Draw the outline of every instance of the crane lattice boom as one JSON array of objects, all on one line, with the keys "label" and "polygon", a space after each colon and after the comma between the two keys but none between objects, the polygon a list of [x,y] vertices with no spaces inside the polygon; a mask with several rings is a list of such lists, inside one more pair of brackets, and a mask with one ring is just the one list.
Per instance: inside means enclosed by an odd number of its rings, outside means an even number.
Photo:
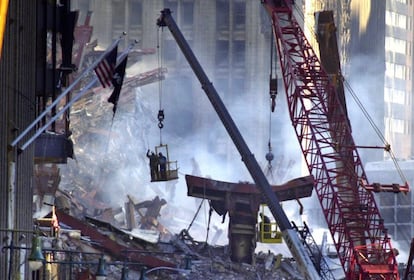
[{"label": "crane lattice boom", "polygon": [[347,116],[335,90],[317,57],[298,23],[292,15],[292,7],[290,1],[268,1],[262,1],[271,18],[288,104],[290,117],[297,136],[310,173],[315,177],[315,189],[342,265],[348,279],[399,279],[398,267],[393,250],[382,219],[372,193],[365,188],[363,183],[368,181],[360,158],[355,146]]}]

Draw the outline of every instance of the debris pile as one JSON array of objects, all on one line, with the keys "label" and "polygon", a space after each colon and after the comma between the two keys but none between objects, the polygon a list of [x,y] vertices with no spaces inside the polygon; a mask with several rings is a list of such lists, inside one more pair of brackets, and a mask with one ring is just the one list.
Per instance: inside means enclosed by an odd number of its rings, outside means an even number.
[{"label": "debris pile", "polygon": [[[120,207],[116,209],[108,208],[103,211],[86,211],[95,212],[96,216],[86,216],[82,214],[78,214],[79,218],[73,216],[67,213],[81,213],[83,211],[75,210],[79,205],[88,206],[84,200],[80,203],[76,193],[70,194],[65,193],[68,200],[63,210],[57,206],[56,216],[59,221],[59,238],[44,238],[44,248],[63,249],[67,252],[79,252],[71,257],[72,261],[78,259],[84,263],[92,263],[96,266],[97,255],[104,256],[108,264],[108,279],[119,279],[125,263],[128,263],[130,277],[138,277],[133,279],[139,279],[140,273],[145,273],[148,279],[293,279],[303,279],[296,268],[295,261],[289,258],[285,258],[280,254],[276,255],[270,251],[266,253],[262,252],[256,254],[254,264],[237,263],[230,261],[229,246],[212,246],[206,243],[194,240],[187,230],[183,229],[179,234],[173,234],[157,220],[162,207],[168,207],[168,202],[156,196],[151,200],[139,201],[131,195],[127,196],[124,209],[130,209],[129,217]],[[88,275],[95,273],[91,266],[77,266],[73,273]],[[90,207],[101,206],[101,202],[89,199]],[[60,259],[67,259],[68,255],[61,255]],[[47,221],[47,217],[39,220]],[[88,258],[88,254],[95,255]],[[50,232],[46,227],[45,232]],[[61,272],[68,269],[60,269]]]},{"label": "debris pile", "polygon": [[[72,273],[79,279],[87,279],[96,272],[97,260],[100,256],[104,257],[108,265],[108,279],[119,279],[124,267],[128,266],[130,279],[139,279],[143,273],[149,279],[302,279],[293,260],[284,258],[271,252],[256,254],[252,264],[236,263],[230,260],[229,246],[213,246],[207,243],[194,240],[187,229],[181,229],[188,224],[180,223],[180,213],[187,209],[168,204],[174,199],[175,183],[165,182],[171,189],[168,197],[162,192],[149,198],[144,190],[136,191],[136,182],[142,182],[142,189],[149,183],[149,169],[144,151],[138,155],[134,152],[147,145],[148,122],[142,121],[152,114],[144,100],[136,101],[136,87],[156,81],[164,77],[165,69],[158,69],[126,79],[120,99],[116,119],[111,113],[110,105],[107,101],[110,92],[99,88],[95,88],[78,101],[71,109],[70,123],[75,151],[75,159],[58,168],[54,165],[41,165],[35,170],[37,195],[35,210],[39,219],[39,224],[57,219],[60,227],[57,235],[42,224],[44,250],[61,250],[61,253],[53,252],[55,260],[77,262],[69,271],[66,264],[60,264],[59,274]],[[56,214],[51,217],[41,215],[48,209],[56,208]],[[213,239],[218,238],[222,232],[218,228]],[[128,174],[126,178],[119,174],[119,170]],[[143,181],[143,171],[147,180]],[[168,224],[161,223],[168,220]]]}]

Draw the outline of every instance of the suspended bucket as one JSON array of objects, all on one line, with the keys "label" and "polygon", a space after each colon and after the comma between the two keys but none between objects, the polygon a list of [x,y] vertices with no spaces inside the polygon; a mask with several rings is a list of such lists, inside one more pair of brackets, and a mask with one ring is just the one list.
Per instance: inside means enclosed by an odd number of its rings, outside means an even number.
[{"label": "suspended bucket", "polygon": [[168,146],[163,144],[156,146],[153,154],[151,151],[147,152],[147,156],[150,160],[151,178],[151,182],[167,181],[172,180],[178,179],[178,172],[177,161],[170,161],[169,157]]},{"label": "suspended bucket", "polygon": [[266,203],[260,205],[259,214],[259,218],[260,220],[258,224],[257,237],[257,241],[261,243],[282,243],[283,239],[282,238],[282,232],[280,231],[276,222],[271,222],[268,216],[267,217],[265,211],[267,207]]}]

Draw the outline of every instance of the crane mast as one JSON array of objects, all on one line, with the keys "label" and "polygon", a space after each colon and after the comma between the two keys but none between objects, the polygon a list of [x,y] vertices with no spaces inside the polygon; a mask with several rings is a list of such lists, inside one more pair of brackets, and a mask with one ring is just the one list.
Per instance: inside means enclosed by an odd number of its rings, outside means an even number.
[{"label": "crane mast", "polygon": [[299,268],[306,280],[315,280],[320,278],[310,258],[306,253],[303,245],[299,239],[298,235],[293,228],[280,204],[279,200],[273,191],[264,174],[254,156],[250,151],[247,145],[230,115],[213,85],[209,80],[203,69],[188,44],[173,18],[169,9],[163,9],[157,21],[157,25],[161,27],[167,26],[170,31],[199,81],[208,98],[239,152],[250,174],[263,195],[271,212],[278,224],[282,232],[283,238],[291,253],[297,262]]},{"label": "crane mast", "polygon": [[315,190],[332,237],[347,279],[399,279],[398,268],[396,257],[382,219],[372,193],[365,188],[368,181],[351,133],[351,129],[343,102],[340,98],[298,23],[292,13],[292,1],[260,0],[270,17],[279,57],[281,71],[288,103],[289,114],[303,153],[309,172],[315,177]]}]

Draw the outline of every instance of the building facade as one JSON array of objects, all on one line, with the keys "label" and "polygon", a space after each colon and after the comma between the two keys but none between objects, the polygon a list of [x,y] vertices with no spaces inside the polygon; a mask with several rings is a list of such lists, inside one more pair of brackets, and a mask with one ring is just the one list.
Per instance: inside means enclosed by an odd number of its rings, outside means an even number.
[{"label": "building facade", "polygon": [[[33,185],[33,165],[34,148],[30,147],[22,153],[18,152],[17,148],[12,148],[10,144],[20,132],[32,122],[36,113],[35,85],[36,39],[36,1],[9,1],[2,53],[0,60],[0,103],[1,125],[0,146],[0,179],[1,183],[0,192],[0,238],[3,242],[3,247],[14,243],[14,246],[30,246],[33,228],[32,213]],[[0,254],[0,279],[29,279],[27,259],[29,251],[7,250]]]},{"label": "building facade", "polygon": [[[414,7],[412,1],[401,0],[389,1],[362,1],[352,6],[352,16],[353,22],[351,30],[350,65],[351,72],[350,77],[355,80],[358,75],[361,83],[365,82],[372,85],[363,94],[367,96],[364,103],[373,112],[373,116],[397,160],[398,166],[394,165],[390,154],[379,149],[372,158],[368,156],[366,169],[370,182],[405,184],[405,180],[411,187],[414,182],[411,175],[414,171],[411,160],[413,155],[413,109],[412,105],[413,87],[413,19]],[[395,246],[405,251],[414,235],[412,207],[413,193],[404,194],[383,193],[376,195],[378,205],[389,233],[396,242]],[[405,177],[398,176],[400,167]],[[358,74],[363,72],[368,73],[363,75]]]},{"label": "building facade", "polygon": [[[368,125],[363,114],[353,108],[357,106],[348,90],[347,100],[354,137],[357,145],[383,147],[387,143],[391,145],[392,152],[397,159],[401,169],[406,178],[400,178],[398,169],[393,163],[390,154],[381,149],[358,149],[364,160],[369,181],[387,184],[397,183],[404,185],[406,179],[411,186],[414,182],[412,177],[413,169],[412,161],[414,140],[412,131],[413,125],[412,91],[413,85],[413,19],[414,9],[412,1],[406,0],[366,1],[327,1],[306,1],[304,7],[308,22],[312,22],[313,13],[319,9],[329,9],[334,11],[341,57],[341,64],[343,75],[356,95],[373,119],[376,125],[386,142],[381,142],[380,137],[368,137],[365,133],[369,128],[373,136],[374,132]],[[402,194],[382,193],[375,196],[389,233],[399,248],[408,248],[411,239],[414,235],[412,224],[413,216],[412,202],[413,194]]]},{"label": "building facade", "polygon": [[[386,1],[385,14],[385,69],[384,84],[384,126],[385,136],[391,145],[395,155],[400,160],[398,164],[406,177],[401,179],[401,181],[407,180],[412,189],[414,182],[413,174],[414,168],[412,164],[414,139],[413,134],[413,61],[413,43],[414,39],[413,26],[414,5],[412,1],[406,0],[396,0],[394,1]],[[388,195],[382,194],[378,195],[378,203],[385,220],[385,224],[393,238],[399,243],[400,248],[409,248],[410,242],[414,235],[414,229],[412,225],[414,209],[412,203],[414,196],[412,191],[407,194]],[[399,179],[397,175],[385,170],[390,163],[388,155],[383,163],[371,163],[371,171],[378,174],[383,170],[383,177],[386,173],[395,181]]]}]

